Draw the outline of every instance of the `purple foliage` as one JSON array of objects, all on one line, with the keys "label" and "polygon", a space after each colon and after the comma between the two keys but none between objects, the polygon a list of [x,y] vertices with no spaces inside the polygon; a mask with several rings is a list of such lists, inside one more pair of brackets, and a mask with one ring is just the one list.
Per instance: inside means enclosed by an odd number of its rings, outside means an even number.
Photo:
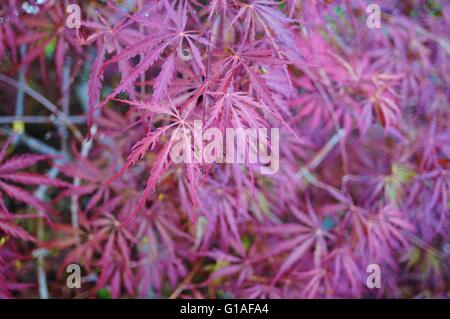
[{"label": "purple foliage", "polygon": [[[53,274],[49,293],[55,297],[96,297],[107,291],[112,297],[211,298],[285,298],[448,297],[450,291],[448,261],[450,250],[450,71],[450,4],[445,0],[371,1],[176,0],[90,1],[80,1],[82,20],[79,30],[66,27],[65,1],[45,1],[38,14],[25,14],[20,6],[23,1],[9,0],[9,5],[0,8],[4,23],[0,24],[0,70],[5,78],[14,78],[22,67],[27,65],[26,78],[32,88],[58,105],[66,99],[85,107],[89,125],[79,128],[89,138],[82,140],[75,133],[63,159],[40,155],[8,155],[9,143],[4,141],[0,157],[0,297],[38,296],[35,283],[21,280],[19,272],[33,271],[33,249],[47,248],[47,271]],[[194,126],[194,121],[202,121],[204,130],[217,127],[225,136],[226,128],[280,128],[280,165],[277,174],[260,174],[261,164],[195,163],[174,163],[169,156],[176,146],[171,136],[180,129]],[[65,266],[74,262],[83,268],[83,289],[68,292],[64,278]],[[382,284],[379,290],[366,287],[367,267],[372,263],[382,268]],[[368,3],[378,3],[382,10],[381,29],[366,27]],[[43,160],[61,172],[57,180],[35,172]],[[51,188],[47,199],[37,198],[30,187],[43,184]],[[15,93],[2,97],[7,105],[14,105]],[[24,266],[14,270],[13,261],[23,260]],[[26,45],[28,51],[20,56],[20,47]],[[68,135],[79,130],[70,125]],[[1,82],[1,91],[12,89]],[[67,69],[71,81],[63,80]]]}]

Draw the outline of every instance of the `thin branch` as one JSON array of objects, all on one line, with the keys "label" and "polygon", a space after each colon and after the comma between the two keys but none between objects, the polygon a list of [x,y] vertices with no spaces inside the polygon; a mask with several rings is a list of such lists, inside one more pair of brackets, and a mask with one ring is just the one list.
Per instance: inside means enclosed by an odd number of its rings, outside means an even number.
[{"label": "thin branch", "polygon": [[[58,120],[52,115],[50,116],[0,116],[0,124],[8,124],[16,122],[23,122],[27,124],[49,124],[54,123]],[[76,124],[85,124],[87,119],[86,116],[80,115],[73,116],[67,116],[71,123]]]},{"label": "thin branch", "polygon": [[[341,132],[341,126],[337,117],[334,110],[334,105],[327,93],[325,89],[316,78],[313,73],[308,66],[302,69],[308,77],[312,80],[313,84],[316,88],[320,95],[331,117],[334,127],[335,125],[336,132]],[[342,162],[343,160],[343,167],[346,174],[348,171],[348,160],[345,148],[345,143],[343,139],[345,137],[345,133],[339,141],[339,144],[341,152]]]},{"label": "thin branch", "polygon": [[29,136],[23,133],[22,134],[18,134],[11,130],[10,128],[6,127],[1,127],[0,130],[1,131],[10,136],[18,135],[17,136],[21,139],[19,140],[30,148],[40,153],[45,154],[58,156],[62,156],[63,155],[59,151],[52,147],[46,144],[39,140]]},{"label": "thin branch", "polygon": [[201,267],[202,265],[202,261],[201,259],[197,261],[190,272],[185,278],[183,281],[174,291],[169,297],[169,299],[176,299],[179,295],[185,288],[188,283],[190,283],[195,275]]},{"label": "thin branch", "polygon": [[[63,71],[62,92],[62,97],[61,101],[62,111],[65,117],[68,117],[70,110],[70,99],[71,93],[70,89],[71,81],[70,76],[71,64],[71,60],[69,56],[66,60]],[[68,132],[66,127],[60,123],[58,123],[58,130],[60,135],[61,141],[61,152],[65,153],[69,158],[68,141]]]},{"label": "thin branch", "polygon": [[[44,249],[40,248],[42,249],[37,249],[33,251],[33,255],[37,260],[37,272],[40,298],[43,299],[49,299],[49,295],[46,277],[45,270],[45,258],[48,254],[48,253],[47,249]],[[43,219],[39,219],[40,222]]]},{"label": "thin branch", "polygon": [[44,106],[53,113],[54,113],[57,118],[72,131],[75,137],[80,141],[84,140],[81,133],[77,128],[64,113],[59,110],[56,105],[43,96],[39,93],[27,85],[26,84],[22,84],[13,79],[2,74],[0,74],[0,80],[8,84],[17,88],[22,88],[24,91],[26,93]]}]

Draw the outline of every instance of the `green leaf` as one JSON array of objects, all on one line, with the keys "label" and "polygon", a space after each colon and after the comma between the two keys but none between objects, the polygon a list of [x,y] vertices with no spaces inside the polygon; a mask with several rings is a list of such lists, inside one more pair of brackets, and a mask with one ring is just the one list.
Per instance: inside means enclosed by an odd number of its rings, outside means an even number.
[{"label": "green leaf", "polygon": [[392,176],[387,176],[384,178],[385,190],[385,197],[388,198],[391,203],[396,203],[399,193],[401,193],[401,183],[396,179]]},{"label": "green leaf", "polygon": [[392,176],[397,180],[403,183],[409,183],[417,174],[411,169],[406,166],[399,164],[395,164],[395,162],[392,166]]},{"label": "green leaf", "polygon": [[269,203],[265,197],[262,193],[259,193],[259,205],[263,213],[268,216],[270,215],[270,212]]},{"label": "green leaf", "polygon": [[206,227],[207,227],[208,221],[204,216],[202,216],[198,218],[198,219],[196,227],[196,232],[195,249],[196,249],[201,246],[200,245],[203,238]]},{"label": "green leaf", "polygon": [[426,3],[425,8],[429,15],[434,16],[439,16],[442,14],[442,10],[441,6],[439,2],[435,0],[428,0]]},{"label": "green leaf", "polygon": [[112,295],[108,288],[104,287],[104,288],[99,289],[96,294],[97,298],[102,299],[112,299]]},{"label": "green leaf", "polygon": [[409,266],[413,266],[417,264],[420,260],[421,256],[421,252],[419,248],[417,247],[415,247],[412,251],[409,258],[408,263]]},{"label": "green leaf", "polygon": [[404,165],[396,163],[393,163],[391,169],[392,174],[384,177],[385,195],[392,203],[396,203],[398,199],[402,197],[403,193],[403,189],[402,186],[411,182],[412,179],[417,175],[416,172]]},{"label": "green leaf", "polygon": [[244,235],[245,236],[242,236],[241,240],[243,245],[246,251],[247,250],[250,248],[251,244],[251,240],[248,236]]},{"label": "green leaf", "polygon": [[217,298],[220,299],[233,299],[233,294],[230,292],[225,291],[221,290],[218,290],[216,294]]},{"label": "green leaf", "polygon": [[335,6],[333,10],[336,15],[336,16],[341,17],[344,15],[344,8],[342,6],[338,5],[336,6]]}]

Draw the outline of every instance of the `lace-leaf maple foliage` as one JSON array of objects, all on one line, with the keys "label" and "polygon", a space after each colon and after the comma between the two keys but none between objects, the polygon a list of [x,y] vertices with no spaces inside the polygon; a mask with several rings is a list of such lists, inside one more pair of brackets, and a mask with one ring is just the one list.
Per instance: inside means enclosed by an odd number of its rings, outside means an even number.
[{"label": "lace-leaf maple foliage", "polygon": [[[74,141],[69,158],[57,164],[62,182],[18,170],[48,159],[45,155],[18,156],[0,165],[0,200],[5,195],[12,200],[0,204],[0,272],[0,298],[36,292],[32,282],[23,282],[11,263],[25,257],[25,273],[33,262],[31,250],[42,246],[52,252],[46,259],[52,296],[119,297],[245,298],[448,297],[450,156],[449,57],[450,6],[447,1],[361,1],[183,0],[79,1],[82,14],[81,29],[63,27],[64,1],[46,1],[33,16],[20,11],[20,1],[9,0],[10,7],[3,9],[9,23],[0,24],[0,56],[5,72],[13,77],[23,64],[28,67],[27,80],[43,95],[56,101],[73,91],[71,100],[88,108],[87,142]],[[169,156],[175,145],[172,134],[180,129],[194,127],[194,121],[201,121],[203,130],[217,127],[225,136],[226,128],[280,128],[280,168],[276,174],[262,175],[260,164],[174,163]],[[11,212],[12,201],[24,202],[31,211],[49,211],[45,238],[27,245],[22,242],[35,239],[13,221],[16,212]],[[83,267],[83,289],[69,292],[63,277],[65,266],[73,262]],[[30,196],[17,185],[46,184],[54,190],[49,199],[57,213],[52,213],[48,203]],[[377,2],[382,10],[381,29],[368,29],[366,8],[370,2]],[[367,265],[375,263],[383,269],[381,289],[367,289]],[[72,82],[64,83],[64,68],[70,71]],[[20,56],[19,47],[27,45],[27,54]]]}]

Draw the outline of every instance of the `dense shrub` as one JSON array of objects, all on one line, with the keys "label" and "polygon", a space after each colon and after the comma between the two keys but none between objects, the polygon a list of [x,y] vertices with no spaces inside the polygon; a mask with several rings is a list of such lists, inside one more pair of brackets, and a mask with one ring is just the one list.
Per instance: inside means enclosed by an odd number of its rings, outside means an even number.
[{"label": "dense shrub", "polygon": [[[50,123],[28,124],[26,119],[15,120],[12,130],[3,125],[0,160],[0,297],[61,297],[299,298],[380,297],[447,297],[449,292],[450,124],[449,100],[450,4],[445,0],[383,1],[347,0],[338,1],[194,0],[77,1],[81,8],[81,27],[72,29],[67,23],[69,1],[8,0],[0,6],[1,117],[16,115],[25,104],[25,116],[50,116]],[[262,174],[260,164],[174,163],[170,157],[177,129],[194,126],[194,121],[201,121],[204,130],[217,127],[224,135],[227,128],[280,128],[279,169],[275,174]],[[82,266],[82,289],[67,289],[65,267],[73,263]],[[381,289],[366,288],[367,266],[375,263],[381,267]],[[372,2],[381,6],[381,28],[368,28],[366,7]]]}]

